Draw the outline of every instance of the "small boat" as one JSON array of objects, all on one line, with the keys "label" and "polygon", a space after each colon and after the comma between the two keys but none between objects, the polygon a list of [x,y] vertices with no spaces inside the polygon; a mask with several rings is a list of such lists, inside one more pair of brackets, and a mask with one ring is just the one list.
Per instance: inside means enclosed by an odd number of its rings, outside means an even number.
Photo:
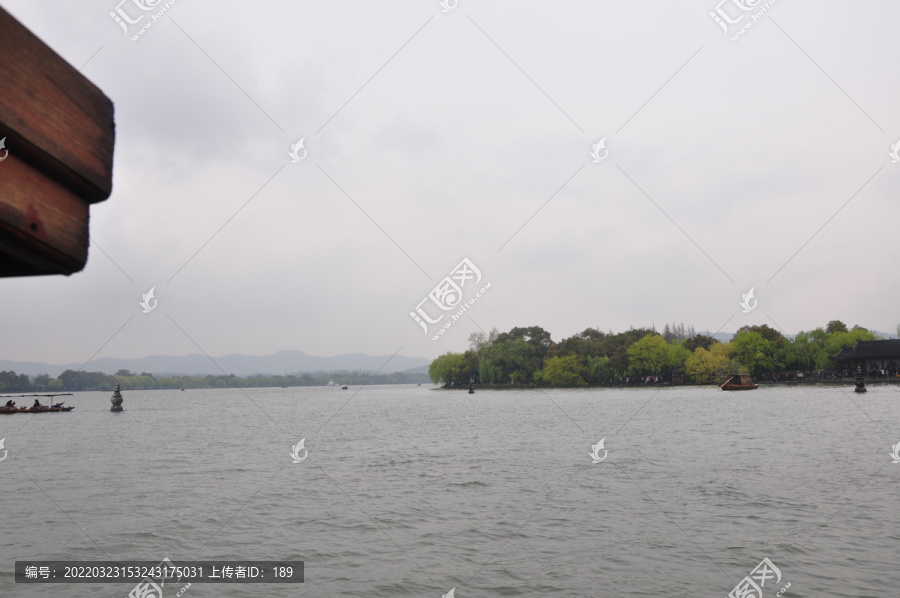
[{"label": "small boat", "polygon": [[32,413],[55,412],[68,412],[74,410],[73,406],[68,407],[58,406],[42,406],[40,407],[15,407],[11,408],[5,407],[0,407],[0,413],[8,414],[21,413]]},{"label": "small boat", "polygon": [[332,379],[325,385],[328,386],[335,386],[336,384],[334,380]]},{"label": "small boat", "polygon": [[348,389],[348,385],[345,385],[341,386],[341,389],[345,390]]},{"label": "small boat", "polygon": [[724,383],[720,387],[721,390],[750,390],[758,388],[758,384],[754,383],[751,376],[748,374],[734,374]]},{"label": "small boat", "polygon": [[[15,407],[0,406],[0,414],[31,413],[54,412],[67,412],[72,411],[75,407],[64,407],[64,402],[48,405],[41,405],[38,407],[30,406],[32,407],[25,406]],[[53,394],[36,394],[14,395],[8,395],[0,398],[40,397],[48,397],[52,399],[57,396],[71,396],[73,393],[55,393]]]}]

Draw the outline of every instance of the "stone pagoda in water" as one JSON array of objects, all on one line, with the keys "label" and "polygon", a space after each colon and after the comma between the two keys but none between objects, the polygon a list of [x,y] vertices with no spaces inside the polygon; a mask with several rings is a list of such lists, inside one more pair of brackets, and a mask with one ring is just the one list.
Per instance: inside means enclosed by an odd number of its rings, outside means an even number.
[{"label": "stone pagoda in water", "polygon": [[124,410],[122,405],[123,399],[121,392],[120,385],[117,380],[115,385],[114,392],[111,398],[112,405],[111,410],[113,412],[120,412]]}]

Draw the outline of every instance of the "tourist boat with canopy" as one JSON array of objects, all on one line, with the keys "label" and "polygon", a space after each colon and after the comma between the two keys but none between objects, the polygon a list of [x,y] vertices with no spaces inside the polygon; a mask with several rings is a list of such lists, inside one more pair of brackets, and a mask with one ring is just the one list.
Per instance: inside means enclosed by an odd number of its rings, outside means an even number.
[{"label": "tourist boat with canopy", "polygon": [[48,397],[52,399],[57,396],[70,396],[74,393],[56,393],[54,394],[34,394],[12,395],[0,396],[0,401],[5,398],[8,401],[0,403],[0,414],[30,413],[61,412],[68,412],[73,410],[74,406],[65,407],[63,402],[47,405],[41,405],[40,407],[28,406],[18,406],[10,407],[6,406],[9,401],[14,398],[41,397]]}]

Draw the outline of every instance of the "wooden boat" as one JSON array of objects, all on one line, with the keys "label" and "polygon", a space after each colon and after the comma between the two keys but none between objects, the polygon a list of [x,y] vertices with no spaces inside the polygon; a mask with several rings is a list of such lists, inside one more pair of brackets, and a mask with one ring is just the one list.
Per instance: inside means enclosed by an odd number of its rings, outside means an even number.
[{"label": "wooden boat", "polygon": [[[42,405],[39,407],[30,406],[7,407],[4,405],[0,406],[0,414],[29,413],[54,412],[65,412],[72,411],[75,407],[64,407],[64,402],[48,405]],[[13,395],[0,396],[0,400],[7,398],[48,397],[52,399],[57,396],[71,396],[73,393],[55,393],[53,394],[35,394]]]},{"label": "wooden boat", "polygon": [[32,407],[13,407],[15,408],[0,407],[0,413],[4,414],[25,413],[61,412],[68,412],[73,410],[75,406],[66,407],[60,406],[58,407],[42,406],[38,408]]},{"label": "wooden boat", "polygon": [[75,407],[66,407],[59,405],[61,406],[42,406],[38,408],[31,407],[24,411],[32,413],[45,412],[67,412],[72,411]]},{"label": "wooden boat", "polygon": [[758,384],[754,383],[751,376],[748,374],[734,374],[724,383],[720,387],[721,390],[750,390],[758,388]]}]

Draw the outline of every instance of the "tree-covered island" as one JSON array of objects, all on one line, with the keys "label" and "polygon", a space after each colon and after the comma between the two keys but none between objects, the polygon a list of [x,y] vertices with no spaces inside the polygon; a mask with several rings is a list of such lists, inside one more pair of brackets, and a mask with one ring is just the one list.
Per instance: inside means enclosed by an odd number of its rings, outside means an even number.
[{"label": "tree-covered island", "polygon": [[[470,348],[463,353],[448,352],[435,359],[428,368],[431,380],[446,387],[467,386],[472,379],[479,385],[553,387],[609,386],[651,382],[655,383],[677,381],[698,384],[721,384],[731,373],[751,373],[757,381],[805,379],[829,379],[841,374],[843,367],[833,359],[842,349],[855,346],[858,341],[879,340],[880,336],[858,325],[850,329],[840,320],[832,320],[826,327],[799,333],[792,340],[767,325],[743,326],[729,342],[722,342],[680,325],[666,325],[662,333],[644,328],[618,333],[604,332],[591,328],[558,342],[552,342],[550,333],[539,326],[517,327],[501,334],[496,328],[487,333],[477,332],[469,336]],[[899,366],[894,362],[888,366],[885,377],[897,375]]]}]

